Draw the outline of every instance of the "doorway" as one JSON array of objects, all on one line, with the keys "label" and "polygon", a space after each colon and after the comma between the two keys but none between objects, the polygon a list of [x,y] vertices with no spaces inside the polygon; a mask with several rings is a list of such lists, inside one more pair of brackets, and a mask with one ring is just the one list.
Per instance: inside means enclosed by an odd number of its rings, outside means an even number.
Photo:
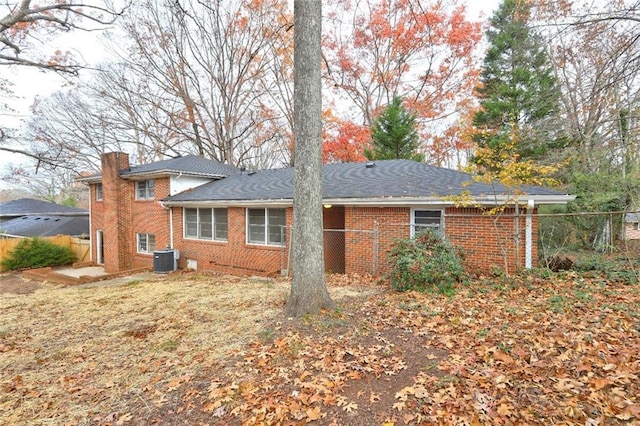
[{"label": "doorway", "polygon": [[102,230],[97,230],[96,233],[96,263],[102,265],[104,264],[104,235]]}]

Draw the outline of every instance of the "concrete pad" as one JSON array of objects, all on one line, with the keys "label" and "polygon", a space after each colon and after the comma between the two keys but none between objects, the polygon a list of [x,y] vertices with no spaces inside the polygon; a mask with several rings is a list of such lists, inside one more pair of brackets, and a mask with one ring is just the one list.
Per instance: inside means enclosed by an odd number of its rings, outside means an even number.
[{"label": "concrete pad", "polygon": [[102,266],[94,266],[90,267],[74,268],[69,268],[55,269],[56,273],[77,278],[82,276],[99,277],[109,275]]}]

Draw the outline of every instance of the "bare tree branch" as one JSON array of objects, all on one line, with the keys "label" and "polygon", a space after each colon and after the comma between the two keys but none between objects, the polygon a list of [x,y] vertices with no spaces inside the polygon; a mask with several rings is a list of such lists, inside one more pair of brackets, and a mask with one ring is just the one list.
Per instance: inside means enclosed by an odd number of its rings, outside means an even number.
[{"label": "bare tree branch", "polygon": [[91,31],[87,24],[91,23],[103,27],[111,24],[127,10],[128,5],[119,10],[112,9],[105,2],[104,5],[89,4],[82,2],[60,1],[51,1],[47,4],[32,5],[31,0],[23,0],[19,2],[6,2],[4,6],[6,10],[5,15],[0,18],[0,65],[12,65],[34,67],[63,73],[76,74],[81,67],[77,64],[63,62],[60,58],[44,58],[26,54],[30,48],[33,39],[33,35],[46,30],[50,32],[75,30]]}]

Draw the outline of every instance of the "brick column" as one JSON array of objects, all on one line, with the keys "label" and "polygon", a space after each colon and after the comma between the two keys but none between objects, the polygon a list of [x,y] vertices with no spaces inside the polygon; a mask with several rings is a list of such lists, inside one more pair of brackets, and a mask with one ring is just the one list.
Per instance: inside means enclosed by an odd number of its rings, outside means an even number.
[{"label": "brick column", "polygon": [[129,168],[129,161],[128,154],[120,152],[104,153],[101,158],[104,213],[104,267],[107,272],[113,273],[131,269],[132,265],[134,243],[131,229],[131,206],[133,194],[131,182],[120,177],[120,170]]}]

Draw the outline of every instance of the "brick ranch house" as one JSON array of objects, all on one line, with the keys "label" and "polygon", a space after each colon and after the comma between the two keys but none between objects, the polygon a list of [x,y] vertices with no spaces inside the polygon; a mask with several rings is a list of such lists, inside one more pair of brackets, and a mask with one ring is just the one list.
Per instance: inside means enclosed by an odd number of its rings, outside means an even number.
[{"label": "brick ranch house", "polygon": [[[171,247],[180,253],[178,268],[262,275],[279,275],[293,269],[289,262],[293,190],[293,168],[249,172],[196,156],[185,156],[139,166],[130,166],[127,153],[105,153],[102,158],[102,174],[77,179],[89,185],[91,194],[91,212],[92,260],[112,273],[154,265],[154,251]],[[521,188],[518,209],[510,207],[498,218],[486,214],[486,210],[512,198],[503,187],[475,182],[469,174],[407,160],[387,160],[374,162],[330,164],[323,166],[323,210],[325,234],[325,269],[337,273],[382,273],[385,268],[387,252],[394,239],[411,237],[418,229],[435,228],[447,239],[463,249],[469,270],[486,270],[494,267],[514,269],[537,266],[537,207],[543,204],[564,204],[574,198],[569,195],[541,187]],[[458,207],[450,198],[465,192],[473,207]]]}]

